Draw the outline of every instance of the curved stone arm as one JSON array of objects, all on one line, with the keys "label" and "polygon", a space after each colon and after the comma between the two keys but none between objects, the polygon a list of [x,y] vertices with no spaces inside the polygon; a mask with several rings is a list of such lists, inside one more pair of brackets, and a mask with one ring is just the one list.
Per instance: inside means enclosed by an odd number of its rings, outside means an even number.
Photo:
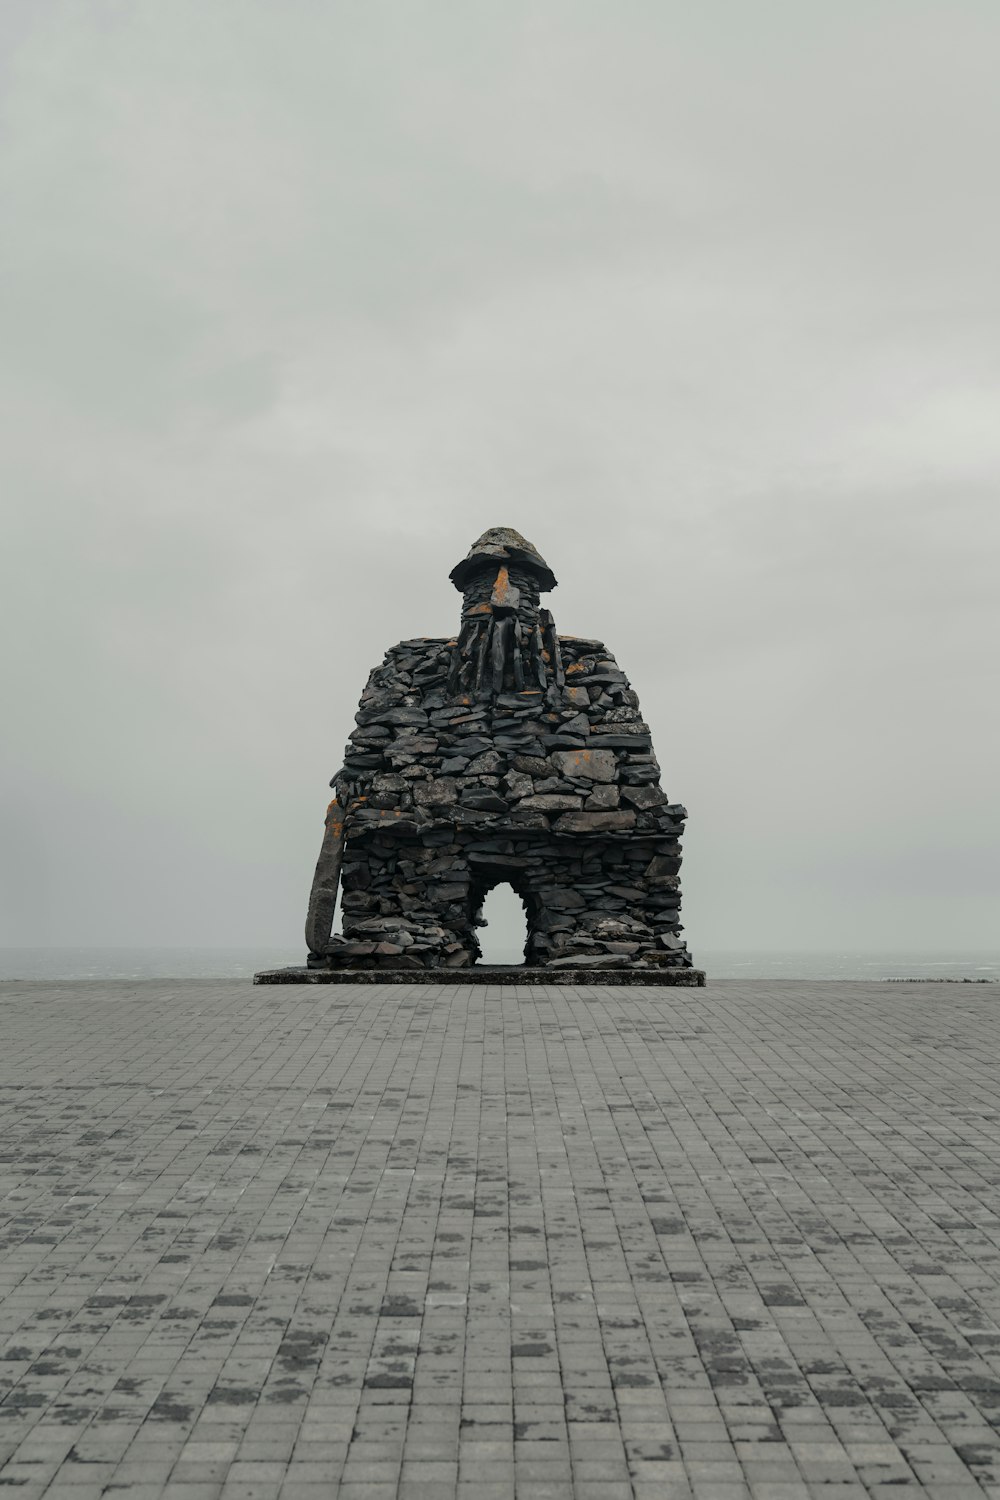
[{"label": "curved stone arm", "polygon": [[309,952],[318,956],[325,953],[331,937],[344,842],[344,809],[335,797],[327,809],[324,835],[310,893],[305,929],[305,934]]}]

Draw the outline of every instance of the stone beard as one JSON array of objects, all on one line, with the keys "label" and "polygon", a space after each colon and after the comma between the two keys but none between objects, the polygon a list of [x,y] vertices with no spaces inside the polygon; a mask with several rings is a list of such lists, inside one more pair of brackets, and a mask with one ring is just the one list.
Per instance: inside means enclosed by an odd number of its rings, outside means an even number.
[{"label": "stone beard", "polygon": [[494,577],[492,568],[473,576],[464,593],[461,630],[453,650],[448,682],[450,692],[470,694],[482,702],[494,698],[504,690],[518,692],[535,686],[544,692],[552,682],[561,687],[564,681],[558,637],[549,611],[540,608],[538,581],[526,567],[500,566]]},{"label": "stone beard", "polygon": [[[521,897],[527,916],[526,962],[531,966],[652,970],[652,981],[692,967],[679,920],[680,836],[687,813],[662,792],[650,735],[628,680],[600,640],[560,636],[539,597],[557,582],[532,544],[508,528],[494,528],[479,539],[450,576],[463,595],[460,629],[452,639],[416,638],[392,647],[368,679],[335,788],[310,902],[307,930],[311,967],[398,969],[462,968],[476,963],[484,897],[493,886],[508,882]],[[329,936],[339,880],[343,932]]]}]

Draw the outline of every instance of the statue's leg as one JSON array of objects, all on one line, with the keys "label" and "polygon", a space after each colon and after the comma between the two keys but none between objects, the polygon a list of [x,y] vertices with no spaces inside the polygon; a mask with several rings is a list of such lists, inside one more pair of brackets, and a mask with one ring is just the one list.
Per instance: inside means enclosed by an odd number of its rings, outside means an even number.
[{"label": "statue's leg", "polygon": [[305,929],[306,940],[310,955],[321,956],[325,954],[331,937],[344,842],[344,810],[338,800],[334,799],[328,806],[324,835],[310,894]]}]

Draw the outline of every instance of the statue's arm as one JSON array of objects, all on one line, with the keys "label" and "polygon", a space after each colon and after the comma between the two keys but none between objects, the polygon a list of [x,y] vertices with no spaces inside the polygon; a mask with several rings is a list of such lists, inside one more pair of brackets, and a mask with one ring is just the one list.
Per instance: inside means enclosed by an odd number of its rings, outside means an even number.
[{"label": "statue's arm", "polygon": [[372,669],[356,715],[357,725],[349,737],[342,768],[330,782],[336,794],[327,809],[324,834],[309,897],[305,931],[309,952],[320,956],[327,950],[331,936],[349,815],[351,806],[366,796],[371,782],[383,764],[381,740],[387,732],[369,727],[370,705],[380,702],[385,693],[381,686],[385,666]]},{"label": "statue's arm", "polygon": [[321,955],[325,952],[331,937],[344,843],[344,810],[336,797],[327,808],[324,835],[310,893],[305,930],[308,949],[311,954]]}]

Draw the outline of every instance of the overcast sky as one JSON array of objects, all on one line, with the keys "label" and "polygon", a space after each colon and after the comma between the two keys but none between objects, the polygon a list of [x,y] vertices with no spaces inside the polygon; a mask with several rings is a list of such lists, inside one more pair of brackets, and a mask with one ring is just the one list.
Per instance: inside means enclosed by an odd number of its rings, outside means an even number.
[{"label": "overcast sky", "polygon": [[992,1],[555,0],[366,4],[316,0],[5,0],[0,10],[0,374],[3,660],[1,941],[10,944],[287,944],[296,955],[326,799],[368,670],[398,638],[453,631],[460,602],[446,574],[487,525],[514,525],[538,546],[561,581],[549,601],[561,631],[603,637],[638,690],[671,797],[688,805],[683,908],[691,949],[996,947],[1000,906],[1000,606],[1000,199],[1000,8]]}]

